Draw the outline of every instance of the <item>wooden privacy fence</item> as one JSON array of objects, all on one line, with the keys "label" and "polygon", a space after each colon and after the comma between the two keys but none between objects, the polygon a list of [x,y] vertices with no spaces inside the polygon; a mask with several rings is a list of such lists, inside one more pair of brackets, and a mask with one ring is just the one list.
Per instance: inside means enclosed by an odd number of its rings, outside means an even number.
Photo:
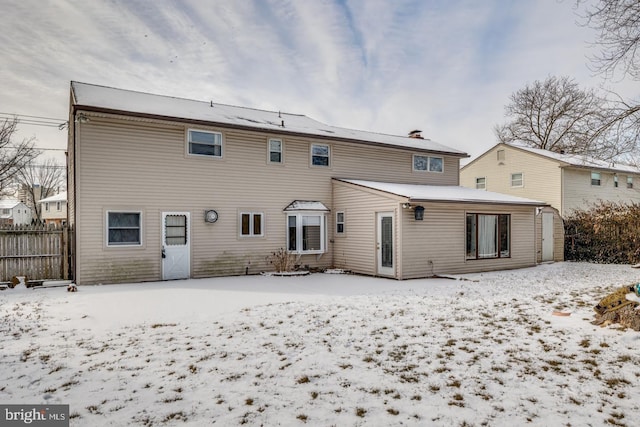
[{"label": "wooden privacy fence", "polygon": [[0,226],[0,281],[5,282],[11,280],[13,276],[25,276],[32,280],[46,280],[69,279],[70,239],[71,232],[67,226],[57,226],[53,225],[39,225],[17,226],[6,225]]}]

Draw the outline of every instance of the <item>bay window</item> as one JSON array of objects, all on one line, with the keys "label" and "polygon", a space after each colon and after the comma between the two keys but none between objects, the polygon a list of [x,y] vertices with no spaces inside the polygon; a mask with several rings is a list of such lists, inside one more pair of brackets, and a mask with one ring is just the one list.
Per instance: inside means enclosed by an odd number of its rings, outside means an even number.
[{"label": "bay window", "polygon": [[321,213],[301,212],[287,215],[287,227],[288,251],[293,253],[306,254],[313,253],[317,254],[325,252],[326,242],[326,216]]}]

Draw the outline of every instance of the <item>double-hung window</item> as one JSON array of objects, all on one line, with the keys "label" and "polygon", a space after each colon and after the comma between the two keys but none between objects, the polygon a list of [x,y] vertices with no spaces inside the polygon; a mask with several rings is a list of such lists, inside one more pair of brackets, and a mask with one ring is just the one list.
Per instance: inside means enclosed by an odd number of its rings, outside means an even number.
[{"label": "double-hung window", "polygon": [[616,175],[614,175],[614,188],[618,188],[619,187],[618,176]]},{"label": "double-hung window", "polygon": [[324,253],[326,249],[326,216],[322,213],[304,212],[287,214],[287,236],[288,242],[287,247],[289,252],[303,254],[317,254]]},{"label": "double-hung window", "polygon": [[311,144],[311,164],[314,166],[326,166],[326,167],[330,166],[330,146],[322,144]]},{"label": "double-hung window", "polygon": [[264,218],[263,213],[244,212],[240,214],[240,232],[241,236],[250,237],[256,237],[264,235],[263,229],[264,225],[263,217]]},{"label": "double-hung window", "polygon": [[141,239],[141,212],[121,212],[109,211],[107,214],[107,246],[140,246],[142,242]]},{"label": "double-hung window", "polygon": [[601,174],[598,172],[591,172],[591,185],[594,186],[600,186],[601,184]]},{"label": "double-hung window", "polygon": [[283,145],[282,140],[278,139],[269,139],[268,143],[269,153],[269,157],[268,161],[271,163],[283,163]]},{"label": "double-hung window", "polygon": [[511,187],[523,187],[523,173],[512,173],[511,176]]},{"label": "double-hung window", "polygon": [[510,257],[510,214],[484,214],[468,213],[466,216],[466,259],[476,259],[499,258]]},{"label": "double-hung window", "polygon": [[45,211],[48,212],[50,211],[50,206],[49,202],[45,202]]},{"label": "double-hung window", "polygon": [[420,155],[413,155],[413,171],[419,171],[436,172],[440,173],[443,172],[443,157],[436,157]]},{"label": "double-hung window", "polygon": [[340,212],[336,212],[336,234],[340,234],[341,235],[345,233],[345,213],[342,211],[338,211]]},{"label": "double-hung window", "polygon": [[485,190],[486,188],[486,177],[479,177],[477,178],[476,179],[476,189],[480,189]]},{"label": "double-hung window", "polygon": [[627,176],[627,187],[628,189],[632,189],[633,187],[633,177],[631,176]]},{"label": "double-hung window", "polygon": [[56,202],[56,209],[57,211],[61,211],[61,202],[57,201],[59,202]]},{"label": "double-hung window", "polygon": [[218,132],[203,131],[197,130],[188,130],[188,150],[189,154],[221,158],[222,156],[222,134]]}]

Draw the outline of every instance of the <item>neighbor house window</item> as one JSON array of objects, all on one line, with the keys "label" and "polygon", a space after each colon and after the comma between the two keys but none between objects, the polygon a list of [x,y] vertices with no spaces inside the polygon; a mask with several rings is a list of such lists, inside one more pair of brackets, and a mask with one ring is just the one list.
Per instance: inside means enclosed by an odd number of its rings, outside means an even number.
[{"label": "neighbor house window", "polygon": [[416,171],[441,172],[443,172],[443,157],[435,157],[419,155],[413,155],[413,170]]},{"label": "neighbor house window", "polygon": [[282,140],[278,139],[269,139],[269,163],[283,163],[283,145]]},{"label": "neighbor house window", "polygon": [[189,154],[216,157],[222,157],[222,134],[217,132],[190,130],[188,132],[188,146]]},{"label": "neighbor house window", "polygon": [[523,173],[514,173],[512,174],[511,175],[511,187],[523,187]]},{"label": "neighbor house window", "polygon": [[510,256],[510,214],[479,214],[471,213],[466,215],[466,259],[473,259],[501,258]]},{"label": "neighbor house window", "polygon": [[107,212],[107,241],[109,246],[137,246],[141,245],[141,212]]},{"label": "neighbor house window", "polygon": [[505,150],[503,149],[499,150],[497,150],[497,160],[500,161],[504,161],[505,159]]},{"label": "neighbor house window", "polygon": [[330,166],[330,149],[329,145],[317,144],[311,144],[311,162],[313,166]]},{"label": "neighbor house window", "polygon": [[631,176],[627,176],[627,188],[629,189],[633,188],[633,177]]},{"label": "neighbor house window", "polygon": [[57,211],[61,211],[61,202],[56,202],[56,209]]},{"label": "neighbor house window", "polygon": [[619,184],[618,180],[618,176],[616,175],[614,175],[614,187],[617,188],[618,188]]},{"label": "neighbor house window", "polygon": [[10,213],[10,209],[6,208],[3,208],[2,210],[2,214],[5,215],[9,215]]},{"label": "neighbor house window", "polygon": [[49,202],[45,202],[45,211],[48,212],[50,211],[50,207]]},{"label": "neighbor house window", "polygon": [[476,178],[476,189],[486,189],[486,178],[484,177],[480,177]]},{"label": "neighbor house window", "polygon": [[263,236],[263,223],[264,225],[263,217],[264,217],[262,213],[240,213],[241,227],[241,236]]},{"label": "neighbor house window", "polygon": [[601,174],[597,172],[592,172],[591,175],[591,185],[594,186],[600,186],[601,184]]},{"label": "neighbor house window", "polygon": [[344,212],[337,212],[336,215],[336,233],[339,234],[344,234],[345,230],[345,216]]},{"label": "neighbor house window", "polygon": [[301,254],[308,253],[324,253],[326,244],[325,228],[326,218],[324,214],[303,213],[287,214],[287,221],[288,251]]}]

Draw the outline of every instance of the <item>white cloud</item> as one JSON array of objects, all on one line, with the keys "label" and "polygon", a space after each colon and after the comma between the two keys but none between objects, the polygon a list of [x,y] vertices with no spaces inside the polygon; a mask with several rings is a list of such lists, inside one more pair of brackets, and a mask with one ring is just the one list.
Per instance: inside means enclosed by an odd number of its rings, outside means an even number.
[{"label": "white cloud", "polygon": [[[45,3],[34,0],[10,0],[0,18],[0,43],[5,47],[6,63],[0,70],[1,111],[63,118],[67,116],[69,80],[76,80],[148,92],[305,114],[333,125],[400,134],[419,127],[426,136],[475,155],[494,144],[493,126],[502,121],[503,108],[510,94],[526,83],[553,74],[575,76],[581,84],[596,86],[601,80],[590,75],[586,65],[591,30],[575,25],[574,2],[549,0],[535,2],[475,1],[440,2],[363,0],[306,1],[286,0],[228,2],[224,1],[178,3],[165,1],[139,3],[127,1],[97,2],[67,0]],[[42,143],[64,147],[65,135],[40,128],[24,128],[23,135],[35,134]]]}]

